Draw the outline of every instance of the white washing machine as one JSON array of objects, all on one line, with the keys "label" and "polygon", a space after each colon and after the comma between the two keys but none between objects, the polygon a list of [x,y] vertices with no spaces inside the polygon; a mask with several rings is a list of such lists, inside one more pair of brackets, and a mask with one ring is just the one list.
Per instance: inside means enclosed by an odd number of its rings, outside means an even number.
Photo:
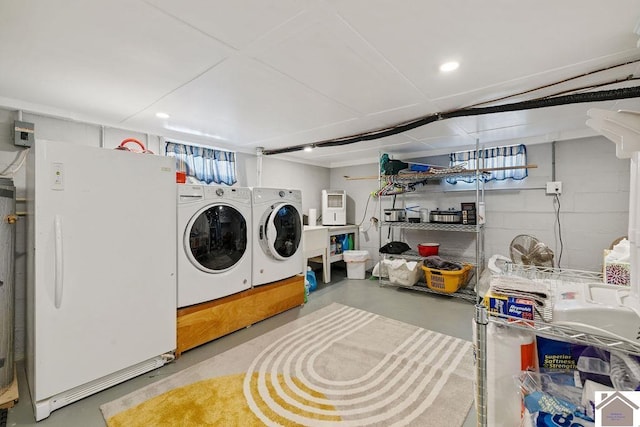
[{"label": "white washing machine", "polygon": [[303,232],[301,191],[297,190],[266,188],[253,188],[253,233],[254,237],[253,254],[253,268],[252,277],[254,286],[265,284],[285,279],[302,273],[303,257],[302,238]]},{"label": "white washing machine", "polygon": [[178,264],[177,268],[178,280],[178,307],[183,307],[224,297],[251,288],[252,242],[252,232],[251,227],[252,207],[251,189],[238,187],[225,187],[194,185],[178,185]]}]

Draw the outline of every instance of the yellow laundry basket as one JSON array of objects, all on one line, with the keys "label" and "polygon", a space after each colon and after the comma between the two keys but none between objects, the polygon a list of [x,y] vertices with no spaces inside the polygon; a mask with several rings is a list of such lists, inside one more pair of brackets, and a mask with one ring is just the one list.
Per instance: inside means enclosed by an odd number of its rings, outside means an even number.
[{"label": "yellow laundry basket", "polygon": [[434,291],[451,294],[455,292],[468,283],[473,266],[470,264],[464,264],[462,270],[453,271],[439,270],[423,266],[422,267],[425,273],[425,280],[428,288]]}]

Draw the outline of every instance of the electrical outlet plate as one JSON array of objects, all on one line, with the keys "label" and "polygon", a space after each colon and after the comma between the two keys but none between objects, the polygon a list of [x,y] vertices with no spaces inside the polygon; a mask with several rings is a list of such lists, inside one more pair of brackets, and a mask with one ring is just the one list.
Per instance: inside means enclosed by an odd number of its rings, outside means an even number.
[{"label": "electrical outlet plate", "polygon": [[554,181],[552,182],[547,182],[546,185],[546,194],[550,195],[554,195],[555,194],[560,195],[562,192],[562,182],[558,181]]}]

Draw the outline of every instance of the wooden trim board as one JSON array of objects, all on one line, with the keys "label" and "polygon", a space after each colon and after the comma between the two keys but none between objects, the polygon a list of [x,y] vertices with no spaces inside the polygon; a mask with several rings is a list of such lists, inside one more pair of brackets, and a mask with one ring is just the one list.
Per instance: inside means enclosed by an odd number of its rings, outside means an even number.
[{"label": "wooden trim board", "polygon": [[6,389],[4,393],[0,394],[0,409],[9,409],[15,406],[18,401],[19,397],[17,375],[16,368],[14,363],[14,372],[13,381],[11,385]]},{"label": "wooden trim board", "polygon": [[252,288],[245,291],[212,301],[178,309],[177,314],[177,342],[176,357],[180,356],[183,352],[248,326],[294,307],[304,305],[304,276],[299,275],[284,280]]}]

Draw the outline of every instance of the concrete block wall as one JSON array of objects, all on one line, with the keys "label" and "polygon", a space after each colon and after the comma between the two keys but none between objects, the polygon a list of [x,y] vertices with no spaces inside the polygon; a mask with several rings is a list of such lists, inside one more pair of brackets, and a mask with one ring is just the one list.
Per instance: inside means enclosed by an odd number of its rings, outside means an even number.
[{"label": "concrete block wall", "polygon": [[561,198],[562,206],[561,213],[562,223],[566,231],[565,242],[567,265],[585,269],[600,268],[602,263],[602,250],[608,248],[614,239],[627,234],[629,201],[629,160],[617,159],[615,155],[615,144],[603,138],[594,138],[569,141],[557,145],[556,157],[563,160],[562,166],[557,169],[557,180],[561,180],[567,189]]},{"label": "concrete block wall", "polygon": [[[486,212],[485,239],[485,261],[493,254],[509,255],[509,244],[517,234],[531,234],[551,247],[563,268],[597,271],[602,268],[603,251],[617,238],[626,234],[628,225],[629,161],[616,158],[614,144],[602,136],[545,144],[528,146],[529,163],[539,167],[529,170],[529,177],[519,182],[509,181],[487,183],[485,193]],[[418,188],[416,192],[397,197],[395,207],[418,205],[430,209],[460,208],[460,203],[475,201],[474,185],[455,184],[430,184]],[[356,201],[352,217],[361,220],[368,193],[377,189],[377,180],[345,180],[345,174],[353,177],[377,175],[378,164],[331,169],[331,187],[346,189],[349,198]],[[475,235],[468,233],[430,232],[411,230],[392,236],[392,240],[403,240],[415,248],[419,242],[432,241],[441,243],[441,253],[452,253],[465,259],[475,257]],[[562,239],[561,245],[556,218],[557,204],[554,197],[546,194],[545,183],[553,180],[562,182],[563,190],[560,200],[560,228]],[[377,261],[378,255],[376,239],[370,239],[364,247],[373,255],[372,263]],[[378,209],[372,210],[371,206],[378,203],[372,200],[366,217],[381,215]],[[441,164],[442,159],[409,159],[424,163]],[[382,197],[382,209],[391,207],[392,197]],[[383,243],[388,240],[387,228],[382,228],[380,239]],[[554,164],[555,176],[552,180]]]}]

